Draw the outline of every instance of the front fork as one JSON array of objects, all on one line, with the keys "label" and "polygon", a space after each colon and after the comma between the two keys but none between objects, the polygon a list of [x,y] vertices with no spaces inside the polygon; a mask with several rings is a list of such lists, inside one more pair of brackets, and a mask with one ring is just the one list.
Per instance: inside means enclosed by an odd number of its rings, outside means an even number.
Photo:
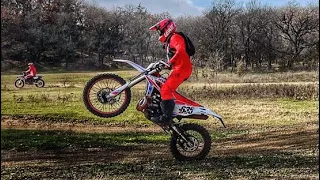
[{"label": "front fork", "polygon": [[179,124],[173,123],[172,123],[168,125],[160,125],[160,126],[165,132],[170,133],[172,137],[177,139],[179,137],[186,143],[190,146],[192,146],[192,143],[187,139],[186,134],[179,126]]}]

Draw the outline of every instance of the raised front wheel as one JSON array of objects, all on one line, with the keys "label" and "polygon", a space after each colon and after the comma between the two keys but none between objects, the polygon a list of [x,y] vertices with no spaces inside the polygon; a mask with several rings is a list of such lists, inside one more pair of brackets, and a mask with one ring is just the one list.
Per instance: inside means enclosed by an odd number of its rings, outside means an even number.
[{"label": "raised front wheel", "polygon": [[114,74],[102,74],[96,76],[89,81],[85,86],[83,93],[83,100],[86,107],[90,112],[96,115],[101,117],[108,118],[116,116],[122,113],[128,106],[130,102],[131,98],[131,92],[129,88],[126,89],[116,96],[114,97],[110,97],[108,96],[111,92],[125,84],[125,80],[118,76]]}]

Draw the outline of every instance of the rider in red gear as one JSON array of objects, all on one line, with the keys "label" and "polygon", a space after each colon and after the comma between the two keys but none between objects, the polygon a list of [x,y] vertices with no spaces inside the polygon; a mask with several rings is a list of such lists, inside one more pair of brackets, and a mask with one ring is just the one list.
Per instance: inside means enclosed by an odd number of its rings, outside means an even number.
[{"label": "rider in red gear", "polygon": [[37,71],[33,63],[28,63],[28,69],[29,70],[25,71],[25,75],[24,78],[25,80],[29,80],[33,78],[35,76],[36,76]]},{"label": "rider in red gear", "polygon": [[178,87],[184,81],[189,78],[192,72],[192,65],[190,57],[186,51],[186,46],[184,38],[176,32],[176,25],[172,20],[167,18],[162,20],[148,29],[150,30],[154,30],[158,31],[160,36],[159,41],[165,44],[165,46],[167,53],[168,63],[173,68],[171,72],[163,86],[161,88],[160,92],[162,100],[160,104],[163,114],[159,117],[152,118],[152,120],[165,123],[168,122],[170,123],[172,120],[172,115],[175,105],[173,93]]}]

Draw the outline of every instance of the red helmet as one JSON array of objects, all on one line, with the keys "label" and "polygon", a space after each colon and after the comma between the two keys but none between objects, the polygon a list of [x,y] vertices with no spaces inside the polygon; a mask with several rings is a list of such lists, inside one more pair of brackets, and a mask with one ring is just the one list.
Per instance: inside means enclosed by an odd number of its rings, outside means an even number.
[{"label": "red helmet", "polygon": [[176,30],[176,26],[174,22],[171,19],[167,18],[166,18],[157,23],[148,29],[151,30],[155,30],[159,32],[160,38],[159,36],[159,41],[164,42],[166,41],[167,37],[174,33]]},{"label": "red helmet", "polygon": [[32,63],[28,63],[28,66],[34,66],[34,64]]}]

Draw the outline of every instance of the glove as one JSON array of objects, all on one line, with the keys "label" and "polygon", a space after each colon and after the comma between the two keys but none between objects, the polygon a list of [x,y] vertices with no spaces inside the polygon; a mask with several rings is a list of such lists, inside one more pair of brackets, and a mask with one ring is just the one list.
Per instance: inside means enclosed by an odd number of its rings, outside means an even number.
[{"label": "glove", "polygon": [[[164,69],[172,70],[170,69],[172,69],[172,65],[169,63],[167,63],[167,65],[164,65]],[[167,66],[168,64],[170,66]]]},{"label": "glove", "polygon": [[158,63],[159,64],[156,64],[155,68],[159,73],[164,67],[164,65],[160,63]]},{"label": "glove", "polygon": [[161,64],[163,69],[167,69],[171,70],[172,66],[169,62],[160,61],[159,63]]}]

